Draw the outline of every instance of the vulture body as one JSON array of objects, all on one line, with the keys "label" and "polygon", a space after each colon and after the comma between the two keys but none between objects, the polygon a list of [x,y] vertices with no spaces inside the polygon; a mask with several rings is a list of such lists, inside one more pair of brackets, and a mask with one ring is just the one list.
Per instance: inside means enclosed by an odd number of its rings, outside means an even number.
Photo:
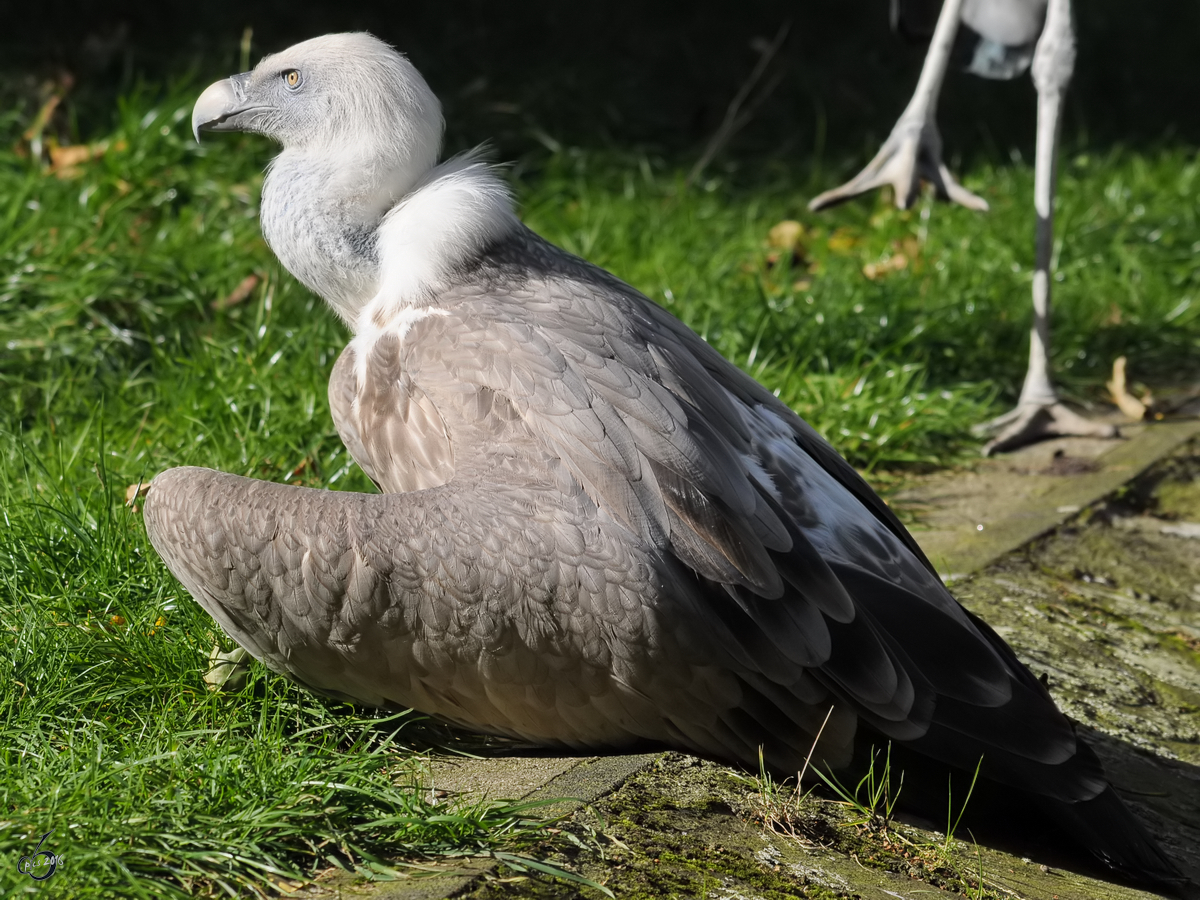
[{"label": "vulture body", "polygon": [[1172,880],[1177,871],[1116,797],[1097,760],[1036,679],[997,635],[953,600],[911,536],[848,464],[791,410],[663,309],[610,274],[547,243],[516,220],[506,188],[485,165],[469,157],[434,165],[442,127],[437,101],[404,57],[368,34],[319,37],[264,60],[254,71],[210,86],[197,103],[193,127],[262,132],[284,144],[264,186],[263,232],[285,265],[347,320],[356,335],[333,368],[329,398],[339,433],[356,460],[385,493],[370,495],[304,489],[194,468],[171,469],[154,479],[144,509],[149,537],[173,573],[228,633],[266,665],[315,690],[369,706],[414,708],[468,728],[577,752],[675,748],[753,768],[762,754],[774,772],[795,776],[815,742],[814,765],[851,772],[887,742],[934,786],[933,815],[944,815],[946,772],[971,773],[1028,806],[1029,817],[1071,835],[1111,869],[1144,880]]}]

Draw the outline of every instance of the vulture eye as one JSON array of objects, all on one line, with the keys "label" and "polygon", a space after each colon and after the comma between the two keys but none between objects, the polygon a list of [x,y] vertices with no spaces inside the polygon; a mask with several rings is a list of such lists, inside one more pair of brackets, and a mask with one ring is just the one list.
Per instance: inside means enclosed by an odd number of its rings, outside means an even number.
[{"label": "vulture eye", "polygon": [[295,69],[289,69],[282,73],[283,80],[289,89],[294,89],[298,88],[301,82],[301,75],[299,71]]}]

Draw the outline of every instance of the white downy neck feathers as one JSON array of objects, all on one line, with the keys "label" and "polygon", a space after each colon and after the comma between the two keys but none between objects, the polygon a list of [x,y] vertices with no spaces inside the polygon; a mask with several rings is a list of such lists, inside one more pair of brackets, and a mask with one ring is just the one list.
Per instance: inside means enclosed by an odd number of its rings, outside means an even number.
[{"label": "white downy neck feathers", "polygon": [[358,335],[373,328],[385,327],[399,312],[428,302],[430,290],[453,270],[477,257],[488,245],[512,231],[518,224],[508,189],[487,164],[469,156],[453,159],[432,170],[426,180],[385,215],[377,230],[379,277],[377,293],[363,308],[353,326]]},{"label": "white downy neck feathers", "polygon": [[[261,214],[264,236],[286,268],[328,304],[357,334],[382,328],[401,310],[430,302],[434,285],[518,225],[507,188],[486,163],[471,153],[435,166],[444,127],[439,103],[416,69],[390,46],[367,34],[343,34],[312,39],[263,60],[248,77],[244,90],[271,111],[256,119],[252,129],[279,139],[284,149],[272,163],[264,184]],[[300,83],[294,92],[282,91],[280,75],[298,71]]]}]

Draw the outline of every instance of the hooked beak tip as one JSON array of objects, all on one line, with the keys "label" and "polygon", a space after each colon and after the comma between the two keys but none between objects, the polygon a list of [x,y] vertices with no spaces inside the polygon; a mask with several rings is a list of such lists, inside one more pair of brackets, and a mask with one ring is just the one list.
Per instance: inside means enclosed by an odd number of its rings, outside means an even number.
[{"label": "hooked beak tip", "polygon": [[222,127],[223,123],[244,110],[246,75],[237,75],[214,83],[204,90],[197,100],[193,110],[192,121],[192,131],[195,138],[199,143],[201,130],[239,130],[232,121],[228,127]]}]

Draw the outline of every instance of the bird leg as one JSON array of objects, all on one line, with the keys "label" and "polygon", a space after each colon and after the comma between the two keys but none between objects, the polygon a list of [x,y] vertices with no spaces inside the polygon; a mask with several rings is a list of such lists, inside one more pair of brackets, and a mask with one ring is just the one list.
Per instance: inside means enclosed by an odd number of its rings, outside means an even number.
[{"label": "bird leg", "polygon": [[940,199],[953,201],[973,210],[984,211],[988,208],[986,201],[964,188],[956,181],[942,161],[942,142],[936,123],[936,107],[958,28],[963,0],[946,0],[942,8],[914,95],[876,156],[858,175],[844,185],[821,194],[809,203],[809,209],[815,211],[837,204],[884,185],[892,185],[896,206],[906,210],[916,201],[922,180],[932,184]]},{"label": "bird leg", "polygon": [[984,456],[1007,451],[1048,437],[1067,436],[1115,437],[1118,433],[1114,426],[1085,419],[1062,404],[1050,377],[1049,343],[1054,201],[1056,185],[1056,164],[1063,98],[1073,71],[1075,51],[1069,0],[1050,0],[1045,25],[1034,56],[1032,74],[1038,93],[1038,123],[1035,167],[1036,257],[1032,288],[1033,302],[1033,319],[1028,370],[1017,406],[1011,411],[974,429],[977,434],[996,434],[983,449]]}]

